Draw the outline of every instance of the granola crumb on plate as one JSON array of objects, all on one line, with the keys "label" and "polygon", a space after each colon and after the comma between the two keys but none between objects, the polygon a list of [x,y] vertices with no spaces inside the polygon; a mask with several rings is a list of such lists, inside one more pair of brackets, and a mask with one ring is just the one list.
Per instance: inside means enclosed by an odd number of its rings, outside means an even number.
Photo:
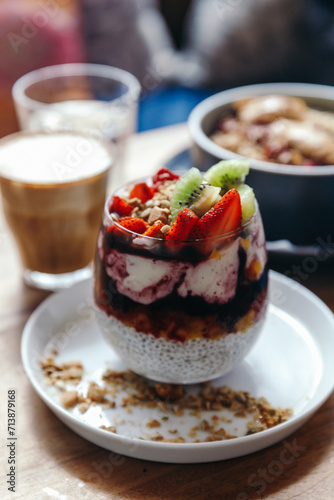
[{"label": "granola crumb on plate", "polygon": [[[98,425],[99,428],[113,433],[122,434],[121,428],[125,423],[134,425],[127,416],[137,411],[150,411],[152,416],[144,420],[140,430],[144,427],[148,430],[138,434],[137,438],[169,443],[199,442],[221,441],[241,437],[235,431],[235,419],[244,421],[244,436],[264,431],[286,421],[293,414],[290,409],[274,408],[264,397],[256,398],[247,391],[235,390],[227,386],[215,387],[212,382],[198,384],[196,392],[190,391],[181,385],[154,383],[130,371],[114,371],[106,368],[102,373],[99,381],[86,379],[83,365],[78,361],[71,361],[60,364],[50,357],[40,363],[47,387],[51,387],[55,392],[53,397],[58,397],[61,405],[68,411],[76,411],[77,415],[86,416],[90,410],[95,411],[101,410],[113,416],[112,420]],[[55,382],[60,379],[66,384],[61,389]],[[183,425],[187,419],[192,422],[184,432]],[[150,435],[149,430],[157,428],[161,430]],[[177,436],[171,439],[168,434]],[[122,418],[116,413],[120,411]]]}]

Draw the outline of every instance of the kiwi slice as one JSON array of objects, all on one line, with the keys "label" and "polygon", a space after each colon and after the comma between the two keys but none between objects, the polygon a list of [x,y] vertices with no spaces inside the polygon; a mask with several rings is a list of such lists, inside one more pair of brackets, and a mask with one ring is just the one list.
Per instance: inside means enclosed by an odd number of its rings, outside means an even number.
[{"label": "kiwi slice", "polygon": [[246,177],[249,172],[249,162],[246,160],[223,160],[209,168],[204,175],[204,179],[212,185],[217,186],[221,188],[221,194],[223,194],[230,189],[238,186],[244,183]]},{"label": "kiwi slice", "polygon": [[252,217],[256,210],[255,197],[254,192],[252,188],[246,184],[243,184],[239,186],[238,185],[237,189],[240,196],[241,205],[242,209],[242,224],[244,224]]},{"label": "kiwi slice", "polygon": [[178,212],[182,209],[186,207],[190,208],[200,217],[210,209],[219,198],[220,188],[211,185],[203,179],[201,172],[196,168],[194,167],[189,170],[176,182],[171,199],[171,218],[173,223],[176,220]]}]

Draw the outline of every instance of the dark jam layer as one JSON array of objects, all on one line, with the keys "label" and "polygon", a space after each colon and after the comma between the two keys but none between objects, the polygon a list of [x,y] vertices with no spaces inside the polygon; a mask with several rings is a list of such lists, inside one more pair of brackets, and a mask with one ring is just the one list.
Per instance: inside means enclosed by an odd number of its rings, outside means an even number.
[{"label": "dark jam layer", "polygon": [[[95,262],[95,302],[109,316],[113,316],[127,326],[132,327],[137,331],[183,342],[192,338],[216,339],[228,333],[245,332],[262,317],[265,308],[267,295],[267,269],[264,270],[259,280],[250,281],[245,275],[246,252],[240,248],[239,253],[239,269],[236,296],[226,304],[210,304],[200,297],[190,296],[184,298],[177,294],[176,290],[181,282],[176,283],[172,293],[147,305],[141,304],[118,292],[115,282],[107,275],[104,262],[100,260],[97,252]],[[167,257],[162,253],[159,255],[124,244],[125,242],[116,238],[111,234],[106,234],[104,240],[104,256],[112,249],[152,259],[158,258],[163,259]],[[182,249],[182,260],[195,263],[200,260],[199,254],[190,246]]]}]

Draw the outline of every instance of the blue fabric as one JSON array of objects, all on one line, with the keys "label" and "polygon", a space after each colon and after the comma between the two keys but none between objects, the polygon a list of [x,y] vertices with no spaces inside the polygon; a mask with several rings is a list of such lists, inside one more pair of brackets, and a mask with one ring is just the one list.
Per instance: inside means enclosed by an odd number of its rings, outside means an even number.
[{"label": "blue fabric", "polygon": [[139,104],[138,131],[143,131],[184,122],[188,119],[188,117],[193,108],[201,101],[215,92],[201,89],[192,89],[180,87],[169,87],[167,88],[160,88],[148,93],[142,97]]}]

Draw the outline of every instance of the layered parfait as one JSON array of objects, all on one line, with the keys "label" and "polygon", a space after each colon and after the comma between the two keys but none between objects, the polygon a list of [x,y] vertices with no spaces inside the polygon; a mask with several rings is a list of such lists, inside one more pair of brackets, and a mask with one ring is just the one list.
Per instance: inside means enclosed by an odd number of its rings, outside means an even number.
[{"label": "layered parfait", "polygon": [[95,260],[95,283],[94,288],[97,320],[106,338],[127,367],[139,374],[155,380],[173,383],[196,383],[215,378],[229,371],[244,358],[257,338],[264,320],[267,303],[267,255],[262,221],[253,190],[244,182],[249,169],[248,161],[221,161],[203,174],[193,167],[180,177],[166,168],[162,168],[151,178],[131,183],[117,190],[107,199]]}]

